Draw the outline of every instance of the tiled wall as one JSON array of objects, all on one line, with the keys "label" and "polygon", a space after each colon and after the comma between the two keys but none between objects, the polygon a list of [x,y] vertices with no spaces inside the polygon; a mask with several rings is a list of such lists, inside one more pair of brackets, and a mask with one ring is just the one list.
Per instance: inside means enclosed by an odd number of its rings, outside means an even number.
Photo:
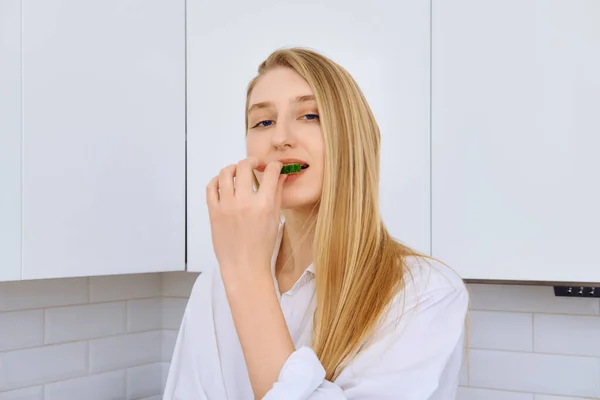
[{"label": "tiled wall", "polygon": [[[0,400],[57,400],[160,399],[182,314],[197,273],[165,273],[109,277],[100,277],[5,283],[0,283]],[[469,285],[472,296],[468,360],[463,371],[458,400],[567,400],[600,399],[600,299],[555,298],[551,287],[483,285]]]},{"label": "tiled wall", "polygon": [[459,400],[555,400],[600,399],[600,299],[565,298],[555,297],[552,287],[488,285],[470,285],[471,298],[470,329],[468,360],[463,377]]},{"label": "tiled wall", "polygon": [[170,359],[163,352],[163,317],[162,274],[141,274],[135,275],[14,282],[0,282],[0,400],[74,400],[145,399],[160,400]]}]

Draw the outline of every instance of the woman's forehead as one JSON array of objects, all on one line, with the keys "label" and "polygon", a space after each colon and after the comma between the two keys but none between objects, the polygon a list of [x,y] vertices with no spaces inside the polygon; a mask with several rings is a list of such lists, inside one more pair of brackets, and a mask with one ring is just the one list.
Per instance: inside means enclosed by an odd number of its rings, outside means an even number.
[{"label": "woman's forehead", "polygon": [[250,105],[257,103],[272,103],[291,102],[296,101],[298,97],[314,95],[314,94],[307,82],[298,74],[294,71],[288,68],[279,68],[269,71],[259,78],[252,91],[250,98]]}]

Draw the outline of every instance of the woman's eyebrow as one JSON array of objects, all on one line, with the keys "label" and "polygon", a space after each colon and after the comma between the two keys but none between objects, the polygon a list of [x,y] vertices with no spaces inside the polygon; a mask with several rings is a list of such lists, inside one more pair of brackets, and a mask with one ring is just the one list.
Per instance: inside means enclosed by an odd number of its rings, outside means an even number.
[{"label": "woman's eyebrow", "polygon": [[[267,101],[263,102],[255,103],[248,108],[248,113],[258,109],[262,109],[266,108],[273,107],[273,103]],[[291,102],[295,103],[299,103],[311,101],[315,101],[316,99],[314,95],[301,95],[291,99]]]},{"label": "woman's eyebrow", "polygon": [[252,105],[248,108],[248,113],[250,113],[255,110],[268,108],[271,107],[272,107],[272,103],[268,102],[259,102],[261,103],[256,103]]},{"label": "woman's eyebrow", "polygon": [[299,103],[302,102],[312,101],[316,101],[316,99],[314,95],[304,95],[302,96],[297,96],[294,100],[293,98],[293,102]]}]

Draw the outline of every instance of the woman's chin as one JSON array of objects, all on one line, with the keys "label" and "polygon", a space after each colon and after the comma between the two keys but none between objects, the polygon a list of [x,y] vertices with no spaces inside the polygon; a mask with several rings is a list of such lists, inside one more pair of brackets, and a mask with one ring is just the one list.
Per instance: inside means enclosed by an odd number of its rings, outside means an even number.
[{"label": "woman's chin", "polygon": [[299,211],[312,210],[317,202],[317,199],[313,198],[316,196],[310,196],[305,193],[292,193],[292,190],[288,191],[284,188],[282,199],[281,209],[285,211],[292,211],[294,210]]}]

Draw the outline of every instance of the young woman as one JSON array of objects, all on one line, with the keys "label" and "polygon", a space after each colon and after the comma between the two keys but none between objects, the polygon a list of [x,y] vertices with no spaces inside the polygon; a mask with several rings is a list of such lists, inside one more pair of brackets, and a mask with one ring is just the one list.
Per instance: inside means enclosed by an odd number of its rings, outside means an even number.
[{"label": "young woman", "polygon": [[[462,280],[443,264],[404,246],[389,235],[379,214],[378,203],[380,132],[369,106],[354,80],[340,65],[309,49],[294,48],[275,51],[259,67],[258,76],[250,82],[247,92],[246,119],[247,159],[223,168],[206,188],[213,244],[220,268],[200,274],[195,284],[182,321],[168,377],[164,400],[241,400],[250,399],[315,400],[367,399],[450,400],[455,398],[463,354],[468,295]],[[303,166],[300,173],[289,175],[280,173],[283,164],[298,163]]]}]

